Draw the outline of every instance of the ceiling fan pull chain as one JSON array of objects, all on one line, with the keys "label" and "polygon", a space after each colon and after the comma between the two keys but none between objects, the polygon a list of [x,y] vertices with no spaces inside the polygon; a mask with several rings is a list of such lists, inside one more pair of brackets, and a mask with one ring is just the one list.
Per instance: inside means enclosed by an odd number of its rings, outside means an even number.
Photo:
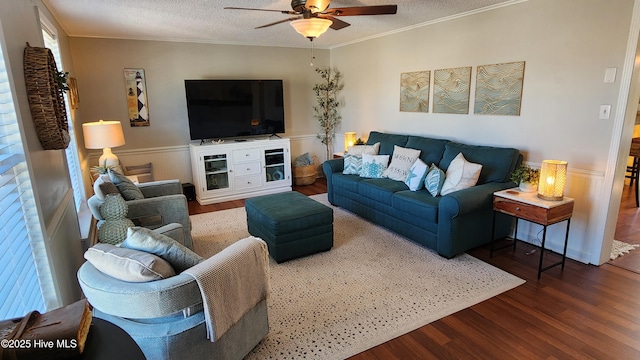
[{"label": "ceiling fan pull chain", "polygon": [[310,66],[314,66],[313,62],[315,59],[314,53],[314,49],[313,38],[310,38],[312,47],[311,48],[311,59]]}]

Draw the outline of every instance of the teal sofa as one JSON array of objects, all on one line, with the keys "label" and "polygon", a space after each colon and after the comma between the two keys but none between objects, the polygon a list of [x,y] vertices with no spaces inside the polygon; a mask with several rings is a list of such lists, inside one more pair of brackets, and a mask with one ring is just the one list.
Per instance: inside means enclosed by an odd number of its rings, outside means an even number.
[{"label": "teal sofa", "polygon": [[[427,190],[412,191],[402,182],[385,178],[375,179],[343,174],[343,159],[332,159],[322,163],[327,182],[328,200],[332,205],[341,207],[360,216],[365,219],[389,229],[435,251],[446,259],[471,249],[489,243],[491,239],[493,219],[492,201],[494,192],[516,186],[509,180],[511,172],[522,162],[522,156],[517,149],[462,144],[444,139],[437,139],[419,136],[384,133],[372,131],[366,144],[380,143],[379,154],[392,156],[394,145],[421,150],[420,157],[427,165],[434,163],[445,172],[453,159],[461,152],[469,162],[483,164],[477,185],[442,196],[433,197]],[[512,219],[502,214],[496,214],[495,238],[507,236],[511,232]]]}]

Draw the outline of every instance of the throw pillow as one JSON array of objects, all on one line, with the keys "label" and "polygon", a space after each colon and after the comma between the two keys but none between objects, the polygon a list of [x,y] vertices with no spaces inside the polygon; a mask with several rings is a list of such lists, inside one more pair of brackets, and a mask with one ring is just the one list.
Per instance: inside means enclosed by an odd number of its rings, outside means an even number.
[{"label": "throw pillow", "polygon": [[98,174],[93,185],[94,194],[95,194],[98,199],[103,200],[105,199],[105,195],[100,189],[100,185],[101,185],[106,182],[112,183],[108,174]]},{"label": "throw pillow", "polygon": [[344,159],[344,163],[343,174],[359,175],[361,171],[362,165],[362,155],[355,155],[345,154]]},{"label": "throw pillow", "polygon": [[442,187],[445,181],[445,175],[444,171],[439,168],[434,164],[432,164],[427,173],[425,177],[424,182],[425,187],[430,194],[435,197],[440,195]]},{"label": "throw pillow", "polygon": [[446,195],[453,192],[474,186],[477,182],[483,165],[468,162],[464,157],[462,153],[459,153],[451,162],[446,172],[446,178],[441,191],[441,195]]},{"label": "throw pillow", "polygon": [[372,145],[355,145],[348,147],[347,152],[347,154],[352,155],[360,156],[366,153],[366,154],[377,155],[379,151],[380,146],[379,142]]},{"label": "throw pillow", "polygon": [[163,259],[155,255],[135,250],[118,247],[110,244],[98,243],[85,252],[84,257],[98,270],[110,276],[119,280],[131,282],[144,282],[158,280],[168,278],[175,275],[174,269]]},{"label": "throw pillow", "polygon": [[106,198],[107,195],[112,194],[120,194],[120,193],[116,185],[109,181],[110,182],[101,182],[98,187],[99,187],[100,191],[103,195],[103,198]]},{"label": "throw pillow", "polygon": [[421,160],[417,159],[412,166],[409,171],[405,183],[411,191],[415,191],[420,190],[423,186],[425,177],[427,173],[428,168],[426,164]]},{"label": "throw pillow", "polygon": [[139,188],[129,179],[124,175],[109,168],[108,172],[110,180],[115,184],[123,197],[127,201],[131,200],[135,200],[144,199],[144,196]]},{"label": "throw pillow", "polygon": [[171,238],[167,236],[146,228],[140,227],[130,227],[127,232],[127,237],[120,245],[121,247],[136,250],[142,251],[156,255],[167,261],[173,268],[178,273],[183,271],[203,261],[204,259],[188,248]]},{"label": "throw pillow", "polygon": [[383,174],[383,177],[387,177],[393,180],[401,181],[405,181],[411,167],[419,156],[421,151],[416,149],[405,148],[395,145],[394,144],[394,149],[390,164]]},{"label": "throw pillow", "polygon": [[370,178],[383,178],[382,174],[387,168],[389,160],[389,155],[380,155],[362,154],[362,162],[363,160],[362,168],[360,174],[361,177]]}]

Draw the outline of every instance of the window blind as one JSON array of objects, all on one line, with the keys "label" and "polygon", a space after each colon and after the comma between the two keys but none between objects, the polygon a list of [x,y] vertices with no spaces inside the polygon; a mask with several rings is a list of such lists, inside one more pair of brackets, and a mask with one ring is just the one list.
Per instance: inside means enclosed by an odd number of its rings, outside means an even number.
[{"label": "window blind", "polygon": [[[80,211],[82,205],[85,203],[86,197],[84,190],[84,184],[78,155],[78,151],[74,127],[70,111],[70,104],[67,92],[64,95],[67,119],[69,120],[69,131],[70,141],[69,145],[65,151],[67,160],[67,164],[74,196],[76,211]],[[51,50],[57,65],[59,71],[63,71],[62,61],[61,59],[57,37],[54,31],[50,29],[45,23],[41,24],[44,43],[45,47]]]},{"label": "window blind", "polygon": [[57,301],[32,188],[16,113],[3,50],[4,40],[0,32],[0,95],[0,319],[4,319],[24,316],[28,311],[37,310],[43,312],[48,308],[54,307]]}]

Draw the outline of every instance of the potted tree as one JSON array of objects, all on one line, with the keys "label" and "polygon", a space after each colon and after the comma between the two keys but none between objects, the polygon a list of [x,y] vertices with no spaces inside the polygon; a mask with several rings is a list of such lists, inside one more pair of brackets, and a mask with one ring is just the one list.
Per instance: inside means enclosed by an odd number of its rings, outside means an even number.
[{"label": "potted tree", "polygon": [[510,180],[517,184],[521,191],[527,192],[531,192],[536,191],[539,179],[539,170],[531,167],[525,164],[521,164],[511,175]]},{"label": "potted tree", "polygon": [[342,75],[339,71],[328,68],[316,68],[316,72],[320,75],[323,81],[314,85],[313,89],[316,96],[317,104],[313,109],[315,113],[314,117],[318,120],[320,126],[321,132],[318,137],[325,146],[326,150],[326,159],[330,159],[332,152],[332,144],[335,137],[336,128],[340,125],[341,117],[338,113],[338,108],[341,104],[337,98],[339,91],[343,89],[343,85],[341,82]]}]

